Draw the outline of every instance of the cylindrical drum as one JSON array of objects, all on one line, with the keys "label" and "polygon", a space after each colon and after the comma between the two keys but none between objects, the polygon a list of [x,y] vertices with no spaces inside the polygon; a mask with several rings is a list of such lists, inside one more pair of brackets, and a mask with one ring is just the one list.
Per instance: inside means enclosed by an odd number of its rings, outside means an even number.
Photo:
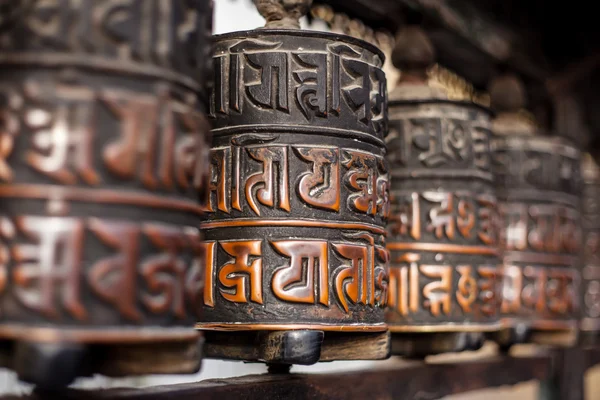
[{"label": "cylindrical drum", "polygon": [[384,228],[389,210],[387,165],[384,159],[386,124],[386,80],[382,70],[383,54],[371,44],[347,36],[313,31],[263,29],[216,36],[214,55],[215,87],[211,105],[214,124],[207,220],[202,224],[207,265],[203,313],[197,328],[206,330],[207,356],[295,364],[310,364],[320,360],[386,357],[389,351],[383,307],[386,301],[388,256],[384,241]]},{"label": "cylindrical drum", "polygon": [[579,302],[579,285],[582,235],[580,217],[581,197],[580,150],[568,140],[555,136],[543,135],[531,120],[523,117],[526,94],[522,83],[513,73],[496,77],[489,86],[492,105],[497,115],[493,122],[494,138],[492,142],[493,168],[500,207],[501,242],[504,258],[501,314],[503,329],[493,338],[505,349],[515,343],[530,341],[557,345],[573,343],[576,338]]},{"label": "cylindrical drum", "polygon": [[401,72],[401,77],[389,100],[390,130],[387,142],[392,184],[390,221],[388,225],[387,247],[390,251],[390,273],[388,309],[386,320],[392,333],[392,354],[417,357],[446,352],[480,348],[485,333],[499,328],[499,259],[496,199],[491,168],[491,119],[489,110],[469,101],[453,101],[448,99],[445,91],[428,86],[427,68],[435,61],[433,47],[424,32],[416,26],[408,26],[399,31],[392,59]]},{"label": "cylindrical drum", "polygon": [[600,196],[600,168],[595,160],[587,153],[583,159],[582,169],[583,183],[582,225],[583,229],[583,261],[581,293],[582,293],[581,308],[580,336],[582,344],[598,345],[600,337],[600,211],[598,200]]},{"label": "cylindrical drum", "polygon": [[390,277],[387,321],[393,336],[393,354],[419,355],[478,347],[481,342],[481,332],[497,330],[499,325],[498,311],[499,257],[496,220],[497,204],[492,178],[490,158],[490,114],[488,110],[470,103],[433,99],[413,101],[390,100],[390,119],[389,156],[392,182],[390,222],[388,228],[387,246],[390,251]]},{"label": "cylindrical drum", "polygon": [[196,372],[200,365],[199,334],[193,328],[201,300],[204,258],[198,228],[201,210],[197,197],[208,162],[205,80],[207,76],[205,54],[209,52],[213,5],[208,0],[82,1],[48,2],[21,1],[2,5],[0,24],[0,122],[1,126],[0,149],[0,260],[0,339],[16,343],[8,347],[10,363],[22,379],[43,385],[67,385],[75,376],[98,372],[110,375]]},{"label": "cylindrical drum", "polygon": [[578,318],[578,293],[580,253],[582,237],[580,223],[580,199],[581,187],[579,150],[564,138],[533,135],[514,135],[498,136],[493,140],[494,168],[500,205],[500,220],[503,228],[502,245],[504,250],[503,295],[501,308],[503,324],[509,327],[522,326],[521,330],[530,329],[533,341],[561,343],[573,341]]}]

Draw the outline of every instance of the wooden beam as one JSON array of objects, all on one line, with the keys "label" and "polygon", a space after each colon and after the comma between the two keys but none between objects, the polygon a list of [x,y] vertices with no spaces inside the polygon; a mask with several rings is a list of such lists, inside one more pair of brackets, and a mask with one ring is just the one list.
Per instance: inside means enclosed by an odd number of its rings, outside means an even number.
[{"label": "wooden beam", "polygon": [[306,374],[256,375],[227,379],[213,379],[191,384],[185,384],[139,389],[113,389],[93,391],[69,390],[59,393],[40,393],[24,397],[20,399],[35,400],[46,398],[58,398],[66,400],[163,400],[171,399],[184,400],[217,400],[243,398],[250,400],[262,400],[268,398],[283,398],[291,400],[312,399],[320,400],[381,399],[437,399],[448,395],[486,388],[517,384],[524,381],[549,379],[551,375],[551,358],[547,356],[532,356],[524,358],[500,357],[449,363],[399,362],[398,366],[354,372],[325,374]]}]

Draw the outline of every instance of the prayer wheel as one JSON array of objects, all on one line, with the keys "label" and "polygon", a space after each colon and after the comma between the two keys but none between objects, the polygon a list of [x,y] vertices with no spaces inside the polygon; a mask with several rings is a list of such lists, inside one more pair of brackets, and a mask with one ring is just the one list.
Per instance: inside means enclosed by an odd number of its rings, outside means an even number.
[{"label": "prayer wheel", "polygon": [[387,358],[389,354],[389,338],[384,320],[384,307],[387,297],[388,252],[385,247],[385,223],[389,210],[389,191],[384,139],[386,132],[386,80],[382,68],[384,57],[380,50],[365,42],[345,35],[299,30],[298,20],[308,9],[310,1],[256,1],[258,8],[267,21],[266,28],[215,36],[214,56],[215,83],[211,103],[214,122],[206,219],[201,227],[205,240],[206,270],[203,311],[196,328],[205,331],[207,357],[266,362],[273,365],[312,364],[320,360]]},{"label": "prayer wheel", "polygon": [[582,281],[581,290],[582,295],[581,304],[580,343],[588,345],[597,345],[600,338],[600,246],[600,210],[598,202],[600,195],[600,168],[594,158],[589,154],[585,154],[582,165],[583,187],[582,221],[583,235],[583,266],[581,274]]},{"label": "prayer wheel", "polygon": [[390,221],[388,225],[387,247],[390,251],[390,271],[389,296],[386,320],[392,335],[392,353],[411,357],[480,348],[485,333],[499,329],[499,258],[497,219],[497,204],[491,167],[491,115],[489,110],[472,102],[449,100],[444,92],[427,85],[427,70],[434,62],[434,48],[425,33],[417,26],[408,26],[399,31],[392,58],[401,75],[398,85],[389,95],[390,132],[387,139],[392,186]]},{"label": "prayer wheel", "polygon": [[75,377],[98,373],[112,376],[197,372],[201,362],[201,333],[193,329],[202,297],[203,251],[198,229],[202,208],[197,200],[208,177],[208,90],[207,86],[212,20],[212,2],[208,0],[78,1],[70,0],[57,2],[3,2],[0,23],[0,123],[1,127],[0,148],[0,320],[1,360],[22,379],[48,388],[69,384]]},{"label": "prayer wheel", "polygon": [[516,76],[508,74],[495,78],[490,87],[492,106],[497,113],[494,123],[493,162],[497,191],[500,204],[501,244],[504,256],[501,315],[504,327],[495,338],[502,347],[526,341],[557,345],[569,345],[574,343],[577,333],[579,302],[579,289],[582,235],[580,215],[582,182],[580,169],[581,157],[579,149],[564,137],[543,135],[532,123],[525,122],[518,114],[525,104],[525,88]]}]

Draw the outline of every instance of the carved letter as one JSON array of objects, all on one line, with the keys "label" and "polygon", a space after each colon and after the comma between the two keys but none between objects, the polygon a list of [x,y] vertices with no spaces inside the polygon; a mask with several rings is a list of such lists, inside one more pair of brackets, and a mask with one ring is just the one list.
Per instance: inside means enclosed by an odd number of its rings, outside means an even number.
[{"label": "carved letter", "polygon": [[523,289],[523,277],[521,268],[513,265],[505,265],[503,269],[502,302],[501,309],[502,313],[508,314],[511,313],[519,313],[521,306],[521,296]]},{"label": "carved letter", "polygon": [[17,298],[24,306],[49,318],[58,318],[60,314],[55,305],[55,300],[57,293],[57,287],[62,289],[60,293],[64,306],[69,313],[78,320],[82,321],[87,318],[87,313],[80,299],[81,270],[84,230],[83,221],[74,218],[26,216],[16,218],[17,230],[39,244],[20,244],[14,245],[12,253],[16,264],[13,271],[13,279],[14,291]]},{"label": "carved letter", "polygon": [[225,147],[223,148],[215,148],[211,149],[210,179],[208,195],[209,197],[206,203],[208,212],[214,212],[215,210],[212,193],[216,193],[216,197],[218,210],[229,213],[229,193],[230,183],[229,174],[231,170],[231,147]]},{"label": "carved letter", "polygon": [[420,209],[420,197],[417,192],[410,193],[410,198],[403,196],[392,203],[398,206],[398,208],[392,212],[391,221],[389,225],[393,235],[405,236],[409,233],[411,238],[418,240],[421,238]]},{"label": "carved letter", "polygon": [[349,207],[354,210],[362,213],[375,216],[377,212],[378,196],[376,184],[377,180],[376,160],[374,155],[358,151],[344,151],[345,158],[343,164],[348,170],[345,177],[348,186],[356,192],[348,196],[347,202]]},{"label": "carved letter", "polygon": [[211,241],[209,242],[203,242],[202,244],[205,257],[205,277],[204,300],[204,304],[210,307],[214,307],[214,283],[215,263],[216,249],[217,241]]},{"label": "carved letter", "polygon": [[497,269],[492,266],[479,266],[477,270],[479,275],[481,278],[479,288],[479,297],[482,301],[481,312],[486,315],[492,316],[498,313],[497,302],[499,288],[501,284],[497,278],[498,276]]},{"label": "carved letter", "polygon": [[445,265],[441,266],[433,265],[422,265],[419,270],[426,276],[432,278],[440,278],[440,281],[428,283],[423,288],[423,296],[427,299],[424,303],[425,306],[430,308],[431,314],[436,317],[440,315],[442,311],[447,315],[450,313],[451,307],[451,297],[450,293],[452,286],[452,267]]},{"label": "carved letter", "polygon": [[286,240],[270,242],[276,251],[286,257],[290,258],[289,264],[278,268],[273,275],[272,286],[275,296],[285,301],[311,304],[315,304],[315,293],[318,293],[318,302],[329,307],[329,291],[328,246],[327,241],[295,240]]},{"label": "carved letter", "polygon": [[458,289],[456,293],[457,300],[464,313],[473,313],[472,305],[477,297],[477,281],[472,275],[472,267],[468,265],[461,265],[456,267],[460,275],[458,283]]},{"label": "carved letter", "polygon": [[192,248],[190,237],[185,235],[182,228],[161,224],[144,224],[143,231],[153,245],[159,250],[158,254],[146,258],[141,266],[141,273],[148,287],[156,295],[142,294],[142,303],[154,314],[164,313],[171,310],[177,318],[185,318],[186,314],[185,304],[186,280],[187,267],[186,263],[179,255]]},{"label": "carved letter", "polygon": [[[465,199],[460,199],[458,203],[457,227],[462,236],[468,239],[472,236],[472,229],[475,225],[475,217],[473,204],[469,200]],[[489,219],[489,213],[485,215],[487,215]]]},{"label": "carved letter", "polygon": [[12,153],[14,146],[14,140],[20,129],[19,116],[14,108],[18,107],[23,101],[22,96],[11,90],[3,88],[0,91],[3,103],[0,108],[0,181],[11,182],[13,178],[13,172],[8,162],[8,158]]},{"label": "carved letter", "polygon": [[[250,295],[250,300],[259,304],[263,304],[262,285],[262,261],[261,240],[256,240],[252,241],[244,241],[222,242],[219,243],[224,251],[234,259],[224,264],[219,272],[219,282],[228,289],[232,289],[232,292],[221,289],[221,293],[224,298],[232,302],[241,303],[247,303],[247,285]],[[256,258],[251,261],[251,257]]]},{"label": "carved letter", "polygon": [[298,191],[301,198],[306,203],[315,207],[337,211],[339,211],[340,203],[339,149],[304,147],[300,147],[295,149],[300,157],[305,160],[312,163],[312,172],[306,172],[302,174],[298,186]]},{"label": "carved letter", "polygon": [[246,58],[248,62],[248,73],[251,68],[260,71],[260,78],[256,81],[250,82],[251,78],[247,77],[246,90],[249,99],[257,106],[261,108],[275,109],[288,112],[288,54],[284,52],[266,52],[264,53],[247,53]]},{"label": "carved letter", "polygon": [[296,61],[303,69],[294,72],[294,76],[300,85],[296,89],[296,99],[303,113],[308,120],[312,120],[312,115],[311,111],[314,111],[314,115],[321,117],[326,117],[327,101],[327,54],[321,53],[295,53],[294,57]]},{"label": "carved letter", "polygon": [[342,243],[333,243],[333,247],[342,258],[352,261],[350,265],[345,264],[339,267],[335,272],[335,285],[336,295],[341,305],[342,309],[348,312],[348,304],[347,299],[354,303],[368,304],[368,295],[367,290],[369,271],[370,267],[367,246]]},{"label": "carved letter", "polygon": [[424,192],[422,195],[427,201],[432,202],[439,203],[440,207],[433,207],[429,212],[430,223],[426,228],[428,232],[434,232],[438,239],[442,238],[444,231],[449,240],[453,240],[455,233],[455,225],[453,211],[453,197],[452,193],[436,192]]},{"label": "carved letter", "polygon": [[529,266],[524,269],[524,277],[534,280],[531,283],[524,285],[522,293],[523,304],[528,307],[534,307],[537,312],[544,312],[546,308],[546,290],[547,272],[542,268],[536,268]]},{"label": "carved letter", "polygon": [[36,170],[64,184],[74,184],[78,182],[77,175],[87,184],[94,185],[99,183],[100,179],[93,167],[93,151],[95,114],[94,109],[94,94],[90,90],[72,87],[73,88],[56,88],[56,94],[58,103],[53,111],[48,111],[42,108],[36,108],[28,110],[25,116],[25,124],[35,132],[32,138],[34,150],[27,151],[25,155],[28,164]]},{"label": "carved letter", "polygon": [[[269,207],[274,207],[275,191],[275,185],[274,181],[278,180],[278,196],[279,198],[278,207],[286,211],[290,211],[288,167],[288,151],[287,146],[270,146],[266,147],[251,147],[247,148],[248,153],[253,159],[262,163],[262,172],[255,173],[248,177],[245,190],[247,200],[252,210],[258,215],[260,215],[260,211],[254,198],[255,194],[255,187],[259,186],[256,192],[256,199],[262,204]],[[279,166],[278,172],[274,169],[274,163]]]},{"label": "carved letter", "polygon": [[[494,222],[496,215],[494,212],[496,204],[495,200],[489,196],[481,195],[483,196],[478,196],[476,200],[480,207],[478,211],[479,227],[478,237],[479,237],[481,241],[487,245],[496,245],[498,236],[497,226]],[[460,212],[460,205],[459,207],[459,214]]]},{"label": "carved letter", "polygon": [[134,178],[138,173],[138,161],[141,161],[141,179],[144,185],[152,189],[156,188],[157,184],[154,173],[158,116],[158,101],[155,96],[138,94],[113,90],[102,93],[101,98],[120,121],[120,132],[121,136],[119,140],[109,144],[105,147],[103,155],[108,170],[123,178]]},{"label": "carved letter", "polygon": [[96,262],[90,269],[88,275],[89,284],[93,291],[101,298],[117,308],[123,317],[133,321],[140,321],[142,317],[136,306],[137,286],[137,267],[139,260],[139,229],[137,224],[117,222],[107,222],[93,217],[89,223],[90,230],[95,233],[102,243],[118,252],[115,256],[108,257]]}]

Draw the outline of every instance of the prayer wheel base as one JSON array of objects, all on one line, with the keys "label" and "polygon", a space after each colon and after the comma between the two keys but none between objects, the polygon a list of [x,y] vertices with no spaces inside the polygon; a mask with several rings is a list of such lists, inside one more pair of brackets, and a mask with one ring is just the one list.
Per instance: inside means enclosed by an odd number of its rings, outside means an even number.
[{"label": "prayer wheel base", "polygon": [[524,324],[517,324],[508,328],[504,328],[496,332],[489,333],[486,337],[497,343],[499,347],[501,352],[508,352],[508,351],[512,345],[519,344],[527,343],[529,339],[530,333],[530,329]]},{"label": "prayer wheel base", "polygon": [[202,352],[202,337],[197,340],[168,342],[91,344],[78,342],[14,340],[0,340],[0,365],[14,370],[20,380],[30,383],[44,389],[58,389],[72,383],[76,378],[90,376],[94,374],[116,377],[155,374],[183,374],[199,372],[201,366]]},{"label": "prayer wheel base", "polygon": [[569,330],[553,331],[540,330],[532,329],[530,337],[529,342],[537,344],[544,345],[559,347],[572,347],[577,344],[578,334],[576,329]]},{"label": "prayer wheel base", "polygon": [[478,332],[436,332],[434,333],[396,333],[392,334],[392,354],[409,358],[423,358],[427,356],[445,353],[466,351],[471,350],[477,350],[481,348],[484,342],[484,333]]},{"label": "prayer wheel base", "polygon": [[348,360],[368,360],[387,359],[390,354],[390,336],[389,332],[367,333],[327,332],[316,330],[288,330],[286,331],[241,331],[237,332],[207,331],[204,334],[206,340],[205,347],[205,357],[210,358],[264,362],[271,365],[280,364],[311,365],[321,361]]},{"label": "prayer wheel base", "polygon": [[600,344],[600,332],[594,331],[580,331],[578,338],[578,345],[581,347],[598,347]]}]

